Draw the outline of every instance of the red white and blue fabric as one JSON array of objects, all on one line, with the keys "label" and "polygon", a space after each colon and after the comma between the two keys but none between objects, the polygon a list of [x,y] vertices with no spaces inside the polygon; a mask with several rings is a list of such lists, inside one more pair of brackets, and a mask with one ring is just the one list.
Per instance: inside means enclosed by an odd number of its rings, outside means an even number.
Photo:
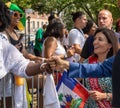
[{"label": "red white and blue fabric", "polygon": [[79,83],[76,79],[70,78],[67,77],[67,72],[64,72],[57,86],[58,97],[60,102],[60,107],[63,108],[84,108],[84,105],[89,96],[89,94],[86,88],[83,87],[82,84]]}]

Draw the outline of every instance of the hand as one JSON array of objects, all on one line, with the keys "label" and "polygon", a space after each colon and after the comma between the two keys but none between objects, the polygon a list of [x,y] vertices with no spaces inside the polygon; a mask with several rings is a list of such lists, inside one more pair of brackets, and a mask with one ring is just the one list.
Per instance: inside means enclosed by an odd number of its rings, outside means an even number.
[{"label": "hand", "polygon": [[48,63],[42,63],[40,67],[40,68],[42,72],[46,72],[50,74],[53,72],[50,67]]},{"label": "hand", "polygon": [[53,56],[49,59],[48,64],[49,64],[51,69],[56,70],[60,70],[65,68],[68,69],[69,67],[69,62],[61,59],[61,58],[57,56]]},{"label": "hand", "polygon": [[46,72],[50,74],[54,73],[53,72],[53,70],[51,69],[49,64],[47,62],[46,67]]},{"label": "hand", "polygon": [[23,47],[22,43],[19,43],[14,46],[19,50],[21,50],[22,46]]},{"label": "hand", "polygon": [[53,70],[57,70],[59,67],[58,66],[60,63],[60,58],[57,56],[53,56],[48,60],[48,64],[49,64],[51,69]]},{"label": "hand", "polygon": [[72,47],[71,48],[67,50],[67,56],[70,57],[74,55],[75,53],[75,49],[76,48]]},{"label": "hand", "polygon": [[95,100],[98,101],[105,99],[106,99],[106,95],[107,94],[96,91],[89,91],[90,97]]}]

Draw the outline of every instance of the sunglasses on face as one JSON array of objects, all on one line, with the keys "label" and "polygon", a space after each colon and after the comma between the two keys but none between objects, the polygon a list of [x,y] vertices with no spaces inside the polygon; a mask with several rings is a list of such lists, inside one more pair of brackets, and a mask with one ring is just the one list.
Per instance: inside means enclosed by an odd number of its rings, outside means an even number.
[{"label": "sunglasses on face", "polygon": [[23,14],[16,12],[15,11],[13,15],[15,16],[13,17],[18,17],[22,18],[23,16]]},{"label": "sunglasses on face", "polygon": [[9,10],[10,17],[11,16],[18,17],[22,18],[23,16],[23,14],[15,11]]}]

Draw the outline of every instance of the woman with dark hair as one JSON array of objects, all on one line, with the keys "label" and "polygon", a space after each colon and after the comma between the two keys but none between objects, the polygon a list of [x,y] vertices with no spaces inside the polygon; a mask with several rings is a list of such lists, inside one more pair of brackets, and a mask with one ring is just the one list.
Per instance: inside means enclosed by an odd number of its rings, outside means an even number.
[{"label": "woman with dark hair", "polygon": [[[59,22],[53,22],[53,23],[49,25],[47,29],[45,34],[46,34],[47,37],[46,38],[43,44],[43,49],[42,56],[46,58],[49,58],[53,56],[54,55],[58,56],[63,59],[64,59],[64,58],[66,54],[66,52],[62,44],[63,39],[65,31],[65,28],[63,23]],[[46,83],[45,83],[44,88],[45,88],[44,90],[44,94],[48,94],[50,97],[49,93],[50,95],[51,93],[46,92],[49,87],[47,85],[47,87],[46,89]],[[58,81],[59,79],[60,74],[59,74],[54,73],[55,84],[56,82],[57,84],[57,78],[56,76],[58,75]],[[45,82],[47,82],[47,78],[52,77],[52,75],[46,75],[47,77],[46,76],[46,80]],[[53,106],[50,108],[60,108],[58,107],[53,107]],[[45,103],[47,102],[44,102],[44,107],[46,106]],[[49,82],[49,86],[51,83],[52,82]],[[44,98],[45,100],[45,97]],[[50,106],[50,103],[49,104]],[[52,106],[52,103],[51,104]]]},{"label": "woman with dark hair", "polygon": [[[118,50],[118,41],[116,36],[115,38],[115,33],[112,31],[108,29],[104,28],[98,28],[95,33],[94,36],[93,47],[94,45],[94,54],[92,54],[89,58],[84,61],[86,63],[93,64],[97,63],[102,62],[107,58],[112,57],[110,56],[116,55],[116,54]],[[89,91],[90,95],[90,96],[87,102],[86,103],[85,108],[91,107],[98,108],[111,108],[111,103],[110,105],[112,98],[112,82],[111,78],[104,77],[106,78],[86,78],[85,81],[85,85],[90,92]]]},{"label": "woman with dark hair", "polygon": [[83,46],[85,41],[84,33],[83,33],[82,29],[86,26],[87,20],[86,16],[83,12],[79,11],[79,12],[72,13],[72,17],[74,24],[74,25],[73,29],[70,30],[69,35],[69,46],[72,46],[67,52],[68,57],[74,56],[75,60],[78,62],[80,60],[80,56],[82,49]]},{"label": "woman with dark hair", "polygon": [[[57,48],[59,47],[61,50],[61,48],[64,49],[62,45],[61,44],[61,43],[63,39],[65,30],[64,25],[60,22],[56,22],[52,24],[48,27],[50,28],[47,28],[46,32],[46,36],[47,36],[44,43],[43,54],[45,58],[49,58],[55,54],[56,56],[58,52],[59,53],[60,53]],[[62,55],[59,54],[60,57],[63,58],[64,58],[65,52],[65,50],[62,51],[64,52],[61,52]],[[49,50],[49,54],[48,52]]]},{"label": "woman with dark hair", "polygon": [[91,20],[88,20],[85,28],[82,29],[84,33],[84,35],[86,38],[90,36],[93,36],[95,32],[97,27],[95,23]]},{"label": "woman with dark hair", "polygon": [[[2,33],[5,33],[4,30],[9,27],[11,23],[10,18],[10,12],[8,8],[6,6],[1,0],[0,2],[0,80],[1,78],[0,82],[4,77],[5,79],[5,75],[9,75],[7,74],[10,73],[14,74],[18,76],[24,77],[28,77],[29,75],[32,76],[34,74],[35,75],[40,72],[41,72],[42,68],[40,70],[40,63],[35,63],[31,62],[23,57],[23,55],[12,45],[8,42],[8,39],[6,35]],[[12,108],[12,103],[9,98],[5,98],[7,96],[11,96],[11,94],[9,95],[10,90],[8,86],[9,84],[4,85],[0,84],[1,88],[0,86],[0,98],[1,100],[0,107],[3,108],[6,106],[8,108]],[[7,92],[2,92],[3,88],[5,88]],[[4,100],[6,99],[6,104],[5,101],[3,102],[3,98],[4,96]],[[34,71],[32,70],[33,68],[34,66]],[[6,80],[10,80],[8,79],[6,78]],[[6,88],[7,85],[7,90]]]},{"label": "woman with dark hair", "polygon": [[[68,74],[69,77],[74,78],[80,78],[84,77],[85,78],[90,77],[86,82],[87,88],[93,91],[90,91],[91,101],[93,104],[88,104],[92,107],[98,108],[98,107],[103,108],[109,108],[111,107],[109,102],[111,101],[112,97],[111,90],[111,83],[111,79],[107,78],[101,78],[102,77],[110,77],[111,75],[112,65],[115,57],[114,56],[112,57],[110,56],[115,55],[117,55],[116,54],[118,50],[118,41],[116,37],[115,39],[115,35],[114,31],[105,28],[101,28],[96,31],[94,41],[94,55],[90,56],[87,61],[89,62],[87,63],[82,64],[78,63],[70,63],[66,61],[60,60],[60,59],[55,57],[54,60],[54,62],[51,62],[51,68],[52,66],[54,70],[56,68],[53,66],[56,66],[58,70],[59,68],[59,67],[63,69],[64,68],[69,69],[67,74]],[[115,77],[114,75],[114,86],[115,88],[112,88],[113,90],[114,89],[113,94],[114,92],[113,97],[114,101],[113,106],[119,106],[119,86],[120,88],[119,83],[117,83],[118,80],[115,80]],[[117,64],[116,70],[120,68]],[[117,79],[119,79],[119,75],[120,76],[118,73],[118,77],[116,76]],[[117,56],[120,55],[120,52],[118,52]],[[110,59],[106,60],[105,59],[107,58],[110,57]],[[119,58],[117,62],[120,61],[120,59]],[[114,74],[116,73],[112,73],[112,75]],[[100,77],[100,78],[96,78],[96,77]],[[117,91],[118,92],[115,93],[115,91]],[[116,67],[112,68],[115,69],[115,68]],[[119,72],[119,70],[118,71],[115,72]],[[116,83],[115,85],[115,81],[116,81]],[[117,100],[115,99],[118,99],[118,102]],[[117,95],[118,93],[118,97]],[[87,102],[89,103],[89,101]],[[97,107],[95,107],[96,105]],[[117,61],[117,58],[116,59]],[[117,84],[117,87],[116,85]],[[116,100],[116,103],[115,101]]]}]

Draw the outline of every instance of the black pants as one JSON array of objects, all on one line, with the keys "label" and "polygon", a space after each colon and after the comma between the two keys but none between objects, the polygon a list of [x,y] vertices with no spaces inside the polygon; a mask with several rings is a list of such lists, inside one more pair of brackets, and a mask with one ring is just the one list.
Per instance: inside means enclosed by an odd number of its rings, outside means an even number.
[{"label": "black pants", "polygon": [[112,74],[112,92],[113,96],[112,103],[113,108],[120,108],[120,49],[117,54],[113,63]]}]

